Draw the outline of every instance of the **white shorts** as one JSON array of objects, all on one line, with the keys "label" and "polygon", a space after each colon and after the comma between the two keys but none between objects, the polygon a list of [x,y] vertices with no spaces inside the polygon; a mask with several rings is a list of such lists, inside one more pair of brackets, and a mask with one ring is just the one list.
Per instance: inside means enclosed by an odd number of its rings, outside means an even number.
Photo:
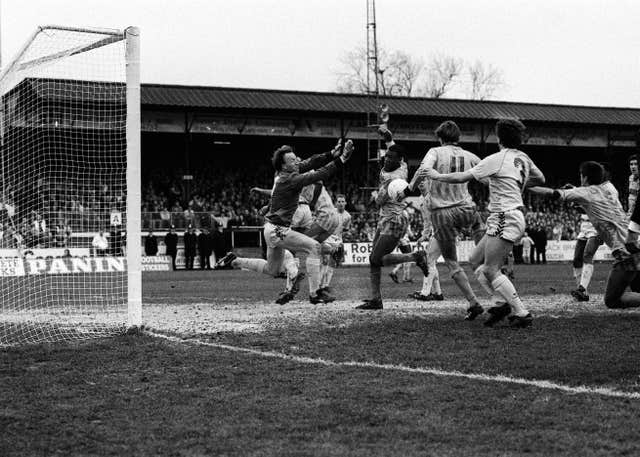
[{"label": "white shorts", "polygon": [[336,211],[318,211],[314,216],[313,222],[327,232],[332,234],[339,228],[340,222],[338,215]]},{"label": "white shorts", "polygon": [[298,229],[300,228],[307,229],[312,225],[313,221],[312,213],[308,204],[299,204],[292,218],[291,227]]},{"label": "white shorts", "polygon": [[343,242],[341,238],[336,235],[331,235],[321,244],[326,245],[328,245],[330,248],[332,252],[334,252],[340,248],[343,244]]},{"label": "white shorts", "polygon": [[586,230],[580,231],[576,238],[579,240],[585,240],[598,236],[597,230],[593,229],[588,229],[590,230]]},{"label": "white shorts", "polygon": [[521,239],[524,233],[526,225],[524,215],[520,210],[515,209],[503,212],[495,212],[490,214],[486,222],[486,234],[489,236],[497,237],[501,239],[515,243]]},{"label": "white shorts", "polygon": [[272,248],[276,248],[281,246],[284,239],[291,229],[290,227],[286,227],[273,224],[267,221],[264,226],[263,232],[267,247]]}]

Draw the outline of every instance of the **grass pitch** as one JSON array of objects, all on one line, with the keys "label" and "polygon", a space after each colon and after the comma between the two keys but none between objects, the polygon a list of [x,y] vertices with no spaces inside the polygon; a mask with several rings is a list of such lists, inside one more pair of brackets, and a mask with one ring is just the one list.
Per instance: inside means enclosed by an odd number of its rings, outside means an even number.
[{"label": "grass pitch", "polygon": [[[242,271],[149,273],[144,276],[144,314],[150,333],[167,336],[125,336],[86,342],[3,349],[0,356],[0,455],[294,455],[443,455],[640,455],[640,376],[640,311],[608,311],[597,293],[589,303],[575,303],[567,294],[573,283],[569,264],[518,267],[516,286],[535,316],[533,328],[516,330],[501,326],[489,329],[482,326],[483,316],[471,323],[462,321],[465,305],[445,271],[441,269],[445,301],[426,303],[404,298],[419,286],[418,271],[414,269],[415,286],[384,281],[385,310],[369,312],[352,309],[366,295],[368,270],[361,268],[340,269],[335,273],[336,304],[315,306],[302,299],[282,307],[271,303],[284,283]],[[591,291],[602,292],[608,265],[597,264]],[[516,378],[532,383],[514,384]],[[592,389],[578,394],[580,386]]]}]

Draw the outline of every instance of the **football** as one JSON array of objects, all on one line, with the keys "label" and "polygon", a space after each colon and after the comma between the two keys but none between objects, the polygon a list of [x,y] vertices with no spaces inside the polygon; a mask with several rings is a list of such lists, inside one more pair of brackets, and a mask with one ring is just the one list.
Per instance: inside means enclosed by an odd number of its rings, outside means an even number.
[{"label": "football", "polygon": [[387,192],[390,198],[394,200],[398,200],[398,195],[408,187],[407,181],[401,178],[398,178],[393,180],[389,183]]}]

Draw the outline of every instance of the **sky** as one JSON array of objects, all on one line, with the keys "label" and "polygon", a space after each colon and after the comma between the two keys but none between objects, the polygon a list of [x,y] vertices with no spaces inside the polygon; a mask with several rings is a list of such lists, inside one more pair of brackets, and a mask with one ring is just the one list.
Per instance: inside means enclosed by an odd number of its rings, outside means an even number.
[{"label": "sky", "polygon": [[[142,83],[153,83],[316,91],[334,91],[341,58],[348,51],[366,44],[366,0],[0,0],[0,48],[3,66],[10,61],[37,26],[47,24],[117,28],[135,25],[141,29]],[[493,65],[502,70],[506,86],[495,99],[512,101],[597,106],[640,107],[640,0],[400,0],[376,0],[376,14],[379,45],[388,50],[400,50],[424,60],[437,53]]]}]

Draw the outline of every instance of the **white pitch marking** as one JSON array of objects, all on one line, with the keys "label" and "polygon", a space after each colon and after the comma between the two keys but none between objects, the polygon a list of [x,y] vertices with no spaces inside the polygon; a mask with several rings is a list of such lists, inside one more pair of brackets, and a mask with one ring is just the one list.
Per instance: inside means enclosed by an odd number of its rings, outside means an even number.
[{"label": "white pitch marking", "polygon": [[146,334],[177,343],[189,343],[222,349],[234,352],[245,353],[267,358],[275,358],[303,364],[319,365],[331,367],[350,367],[365,368],[423,374],[446,377],[462,378],[483,381],[522,385],[543,389],[556,390],[572,394],[591,394],[609,397],[632,399],[640,399],[640,392],[627,392],[601,387],[571,386],[560,384],[545,380],[535,380],[499,375],[492,375],[469,373],[465,373],[458,371],[450,371],[431,368],[416,368],[391,364],[380,364],[373,362],[361,362],[353,361],[337,362],[320,358],[316,358],[296,356],[274,351],[264,351],[204,341],[196,339],[186,339],[157,333],[147,330]]}]

